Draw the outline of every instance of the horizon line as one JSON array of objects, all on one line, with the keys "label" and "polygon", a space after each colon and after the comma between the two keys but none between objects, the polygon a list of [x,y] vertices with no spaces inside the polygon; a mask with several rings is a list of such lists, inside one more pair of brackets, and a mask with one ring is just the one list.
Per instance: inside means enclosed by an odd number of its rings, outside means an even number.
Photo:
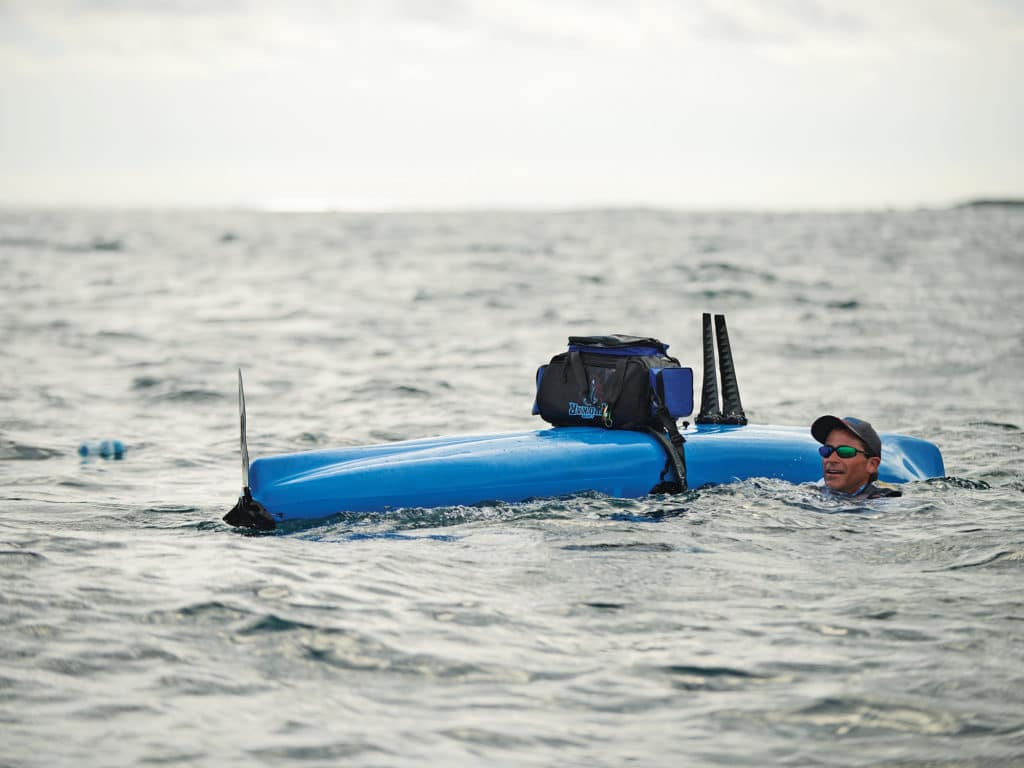
[{"label": "horizon line", "polygon": [[695,204],[604,202],[554,204],[550,203],[504,203],[435,205],[417,204],[347,204],[337,201],[298,198],[255,202],[220,203],[148,202],[113,202],[105,203],[18,201],[0,200],[1,210],[165,212],[235,212],[281,214],[350,214],[355,215],[390,214],[497,213],[562,213],[642,211],[688,213],[813,213],[908,212],[928,210],[946,210],[974,207],[1024,207],[1024,196],[1008,195],[985,195],[960,198],[953,200],[910,203],[857,203],[776,205],[768,204]]}]

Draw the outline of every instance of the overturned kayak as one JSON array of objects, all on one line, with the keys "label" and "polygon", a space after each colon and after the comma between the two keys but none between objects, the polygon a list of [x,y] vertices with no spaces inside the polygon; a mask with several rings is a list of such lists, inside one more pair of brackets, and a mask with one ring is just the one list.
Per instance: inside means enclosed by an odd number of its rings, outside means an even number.
[{"label": "overturned kayak", "polygon": [[[720,409],[709,317],[705,315],[705,375],[702,406],[695,425],[677,429],[674,413],[664,419],[664,428],[608,428],[600,426],[558,426],[548,429],[494,434],[438,437],[375,445],[310,451],[249,460],[245,432],[245,401],[239,372],[243,492],[237,504],[223,519],[231,525],[271,529],[281,522],[322,519],[342,512],[383,513],[398,509],[513,502],[591,491],[622,499],[765,477],[803,484],[823,477],[819,445],[807,428],[748,425],[740,403],[723,317],[717,331],[725,407]],[[897,434],[881,434],[883,458],[878,471],[881,482],[901,483],[945,475],[939,448],[925,440]],[[615,349],[580,348],[612,355],[618,365],[604,364],[608,378],[625,371],[622,349],[640,338],[600,337]],[[610,418],[611,410],[602,404],[568,409],[566,419]],[[580,375],[582,391],[600,389],[584,370]],[[661,382],[666,370],[676,375],[681,368],[656,368],[649,381]],[[568,365],[557,386],[572,385]],[[675,359],[661,356],[657,365],[671,365]],[[646,369],[638,387],[648,387]]]},{"label": "overturned kayak", "polygon": [[[249,504],[242,503],[225,518],[230,524],[270,528],[284,521],[321,519],[341,512],[384,513],[398,508],[467,505],[492,501],[511,502],[590,491],[622,498],[640,498],[657,489],[671,469],[660,441],[642,432],[585,427],[560,427],[544,430],[473,436],[445,437],[348,448],[320,450],[255,459],[249,470]],[[701,425],[684,430],[689,488],[721,484],[754,477],[774,478],[796,483],[814,481],[822,477],[818,444],[804,427]],[[880,481],[900,483],[944,475],[942,456],[933,444],[910,436],[882,434],[884,460],[879,469]]]}]

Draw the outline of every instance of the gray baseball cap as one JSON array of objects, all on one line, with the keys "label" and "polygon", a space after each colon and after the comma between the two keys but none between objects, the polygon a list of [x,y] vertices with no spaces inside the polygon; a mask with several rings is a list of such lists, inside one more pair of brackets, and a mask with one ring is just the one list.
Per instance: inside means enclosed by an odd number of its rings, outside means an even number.
[{"label": "gray baseball cap", "polygon": [[824,444],[832,431],[836,429],[844,429],[856,435],[865,445],[868,455],[880,457],[882,448],[880,437],[869,422],[853,417],[840,418],[832,415],[825,415],[815,420],[811,427],[811,434],[818,442]]}]

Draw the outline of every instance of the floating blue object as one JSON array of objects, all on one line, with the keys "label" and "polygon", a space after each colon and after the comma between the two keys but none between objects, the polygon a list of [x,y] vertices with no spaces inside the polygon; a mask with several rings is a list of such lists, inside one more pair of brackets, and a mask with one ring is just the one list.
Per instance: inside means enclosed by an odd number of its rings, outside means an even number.
[{"label": "floating blue object", "polygon": [[106,459],[122,459],[126,450],[124,444],[119,440],[99,440],[97,441],[85,441],[80,444],[78,451],[79,455],[83,457],[93,457],[97,456]]}]

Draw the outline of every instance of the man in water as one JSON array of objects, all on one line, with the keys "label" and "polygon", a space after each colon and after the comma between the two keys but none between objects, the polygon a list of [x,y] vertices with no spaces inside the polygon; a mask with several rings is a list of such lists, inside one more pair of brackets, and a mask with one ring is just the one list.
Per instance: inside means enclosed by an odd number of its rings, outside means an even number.
[{"label": "man in water", "polygon": [[829,414],[816,419],[811,428],[811,434],[821,445],[819,452],[822,457],[823,483],[829,496],[862,499],[882,497],[901,496],[901,491],[875,485],[878,475],[877,471],[881,458],[881,440],[869,422],[851,417],[839,418]]}]

